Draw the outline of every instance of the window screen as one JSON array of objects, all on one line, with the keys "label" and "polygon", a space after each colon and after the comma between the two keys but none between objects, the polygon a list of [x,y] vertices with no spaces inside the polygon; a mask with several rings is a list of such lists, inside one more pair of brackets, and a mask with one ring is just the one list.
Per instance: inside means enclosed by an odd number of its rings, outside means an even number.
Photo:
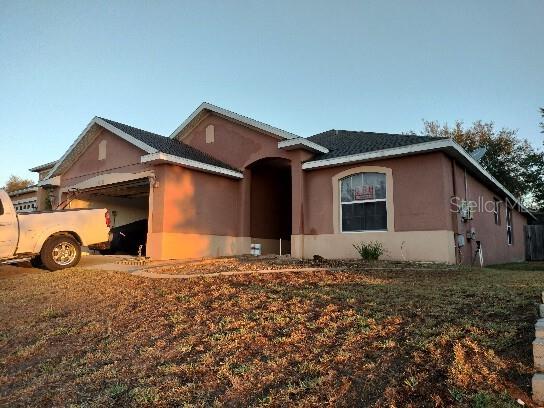
[{"label": "window screen", "polygon": [[385,174],[379,173],[357,173],[341,180],[341,211],[342,231],[360,231],[387,230],[386,188],[386,178]]}]

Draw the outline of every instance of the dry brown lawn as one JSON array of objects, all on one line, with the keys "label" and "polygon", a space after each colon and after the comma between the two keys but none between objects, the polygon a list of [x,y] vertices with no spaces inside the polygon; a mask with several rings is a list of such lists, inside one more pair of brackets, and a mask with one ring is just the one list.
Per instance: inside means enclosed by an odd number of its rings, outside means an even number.
[{"label": "dry brown lawn", "polygon": [[172,280],[156,280],[112,272],[72,270],[52,273],[0,272],[0,406],[8,406],[234,406],[434,406],[517,406],[515,400],[520,397],[529,405],[530,381],[533,372],[531,350],[539,296],[544,287],[544,270],[500,269],[435,271],[431,267],[420,270],[372,270],[353,267],[343,271],[304,272]]}]

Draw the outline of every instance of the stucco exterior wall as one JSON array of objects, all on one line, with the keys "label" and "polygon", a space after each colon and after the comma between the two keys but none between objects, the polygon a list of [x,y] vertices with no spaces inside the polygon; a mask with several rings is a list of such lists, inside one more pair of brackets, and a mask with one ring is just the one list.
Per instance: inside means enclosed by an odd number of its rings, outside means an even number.
[{"label": "stucco exterior wall", "polygon": [[242,234],[240,199],[242,195],[240,181],[168,164],[155,165],[155,176],[158,183],[153,190],[153,216],[148,237],[147,254],[155,259],[192,258],[241,254],[249,252],[251,242],[249,237]]},{"label": "stucco exterior wall", "polygon": [[[466,196],[465,192],[465,171],[457,164],[452,168],[450,160],[450,178],[454,172],[455,180],[455,186],[450,182],[449,196],[455,196],[481,204],[479,208],[474,212],[473,219],[463,223],[459,216],[452,218],[455,232],[466,235],[473,227],[476,232],[476,238],[472,240],[465,240],[465,246],[461,249],[462,263],[470,263],[476,249],[476,240],[481,241],[485,264],[490,264],[521,261],[525,259],[524,226],[527,222],[527,218],[516,209],[512,210],[513,242],[511,246],[507,244],[505,196],[493,191],[467,172]],[[501,200],[500,225],[495,224],[494,216],[491,204],[494,198]]]},{"label": "stucco exterior wall", "polygon": [[385,251],[381,259],[403,261],[426,261],[447,263],[451,264],[455,263],[454,237],[452,232],[448,230],[433,230],[431,231],[414,231],[345,233],[310,235],[298,235],[292,237],[292,244],[299,252],[299,256],[305,258],[311,258],[316,254],[329,259],[347,259],[360,257],[353,246],[362,242],[376,241],[381,242]]},{"label": "stucco exterior wall", "polygon": [[412,231],[451,230],[451,218],[449,214],[449,196],[447,190],[446,156],[441,153],[431,153],[415,156],[410,156],[314,170],[305,171],[305,204],[304,233],[310,235],[334,233],[333,224],[333,217],[339,215],[339,208],[333,208],[333,191],[332,178],[336,175],[354,167],[367,166],[383,167],[391,169],[393,180],[394,212],[394,231]]},{"label": "stucco exterior wall", "polygon": [[[493,196],[504,200],[504,196],[495,192],[467,172],[467,197],[464,193],[464,169],[455,163],[455,184],[453,179],[452,160],[441,152],[424,154],[309,171],[305,172],[304,213],[304,234],[291,241],[295,252],[309,258],[315,253],[328,257],[339,258],[356,256],[352,243],[377,240],[383,243],[387,251],[386,259],[432,260],[452,263],[457,262],[471,264],[476,248],[476,240],[481,240],[485,264],[520,261],[524,259],[524,227],[527,218],[514,208],[513,213],[514,244],[508,245],[506,239],[506,214],[504,204],[501,210],[501,225],[495,225],[493,212],[477,211],[471,221],[463,222],[451,204],[451,197],[456,196],[478,202],[493,202]],[[393,189],[394,226],[389,223],[387,232],[355,232],[343,233],[334,225],[339,223],[339,204],[335,197],[338,192],[331,180],[337,183],[338,175],[357,167],[379,167],[391,169]],[[473,240],[465,240],[466,245],[456,254],[455,233],[466,235],[473,227],[478,236]]]},{"label": "stucco exterior wall", "polygon": [[[290,160],[298,159],[300,151],[291,151],[278,149],[277,145],[279,140],[277,138],[227,120],[213,114],[209,114],[193,129],[180,140],[188,144],[215,157],[220,160],[238,169],[243,169],[252,163],[263,158],[278,157]],[[210,125],[214,125],[214,143],[206,143],[206,128]],[[304,160],[311,158],[312,154],[308,152],[303,152]]]},{"label": "stucco exterior wall", "polygon": [[[361,242],[380,241],[386,250],[385,259],[432,261],[455,263],[452,224],[449,212],[449,197],[447,191],[447,157],[441,153],[430,153],[416,156],[410,156],[304,171],[304,232],[293,237],[292,242],[293,253],[305,257],[311,257],[316,254],[329,258],[354,258],[358,255],[353,245]],[[386,173],[387,185],[387,202],[388,220],[387,231],[359,232],[341,232],[339,193],[339,180],[348,174],[365,171]]]},{"label": "stucco exterior wall", "polygon": [[172,165],[164,164],[155,167],[155,175],[159,185],[153,192],[153,201],[154,213],[152,231],[157,232],[194,234],[205,234],[223,236],[241,236],[240,223],[240,201],[239,196],[240,182],[237,180]]}]

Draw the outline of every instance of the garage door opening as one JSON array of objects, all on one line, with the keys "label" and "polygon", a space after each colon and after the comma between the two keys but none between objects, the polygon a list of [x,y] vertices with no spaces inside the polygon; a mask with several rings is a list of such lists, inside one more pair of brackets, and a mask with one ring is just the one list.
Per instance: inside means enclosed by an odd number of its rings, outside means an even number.
[{"label": "garage door opening", "polygon": [[285,254],[290,253],[291,225],[292,214],[291,191],[291,169],[289,159],[271,158],[257,161],[249,167],[251,171],[251,179],[250,234],[252,238],[252,242],[261,244],[262,254]]},{"label": "garage door opening", "polygon": [[149,179],[142,179],[129,182],[114,184],[82,190],[66,192],[63,199],[68,201],[67,208],[107,208],[110,213],[112,232],[111,246],[109,250],[104,250],[103,254],[115,254],[138,255],[141,247],[141,254],[145,255],[148,227],[149,201]]}]

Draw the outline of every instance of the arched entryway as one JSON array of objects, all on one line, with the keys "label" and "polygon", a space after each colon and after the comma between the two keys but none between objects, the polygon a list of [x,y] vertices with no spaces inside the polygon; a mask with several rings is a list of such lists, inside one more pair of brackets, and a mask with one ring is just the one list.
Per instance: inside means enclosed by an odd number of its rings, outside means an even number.
[{"label": "arched entryway", "polygon": [[291,252],[290,244],[292,223],[291,174],[291,165],[289,160],[281,158],[267,158],[259,160],[248,167],[251,171],[250,218],[250,234],[253,243],[260,243],[262,247],[262,254],[286,254]]}]

